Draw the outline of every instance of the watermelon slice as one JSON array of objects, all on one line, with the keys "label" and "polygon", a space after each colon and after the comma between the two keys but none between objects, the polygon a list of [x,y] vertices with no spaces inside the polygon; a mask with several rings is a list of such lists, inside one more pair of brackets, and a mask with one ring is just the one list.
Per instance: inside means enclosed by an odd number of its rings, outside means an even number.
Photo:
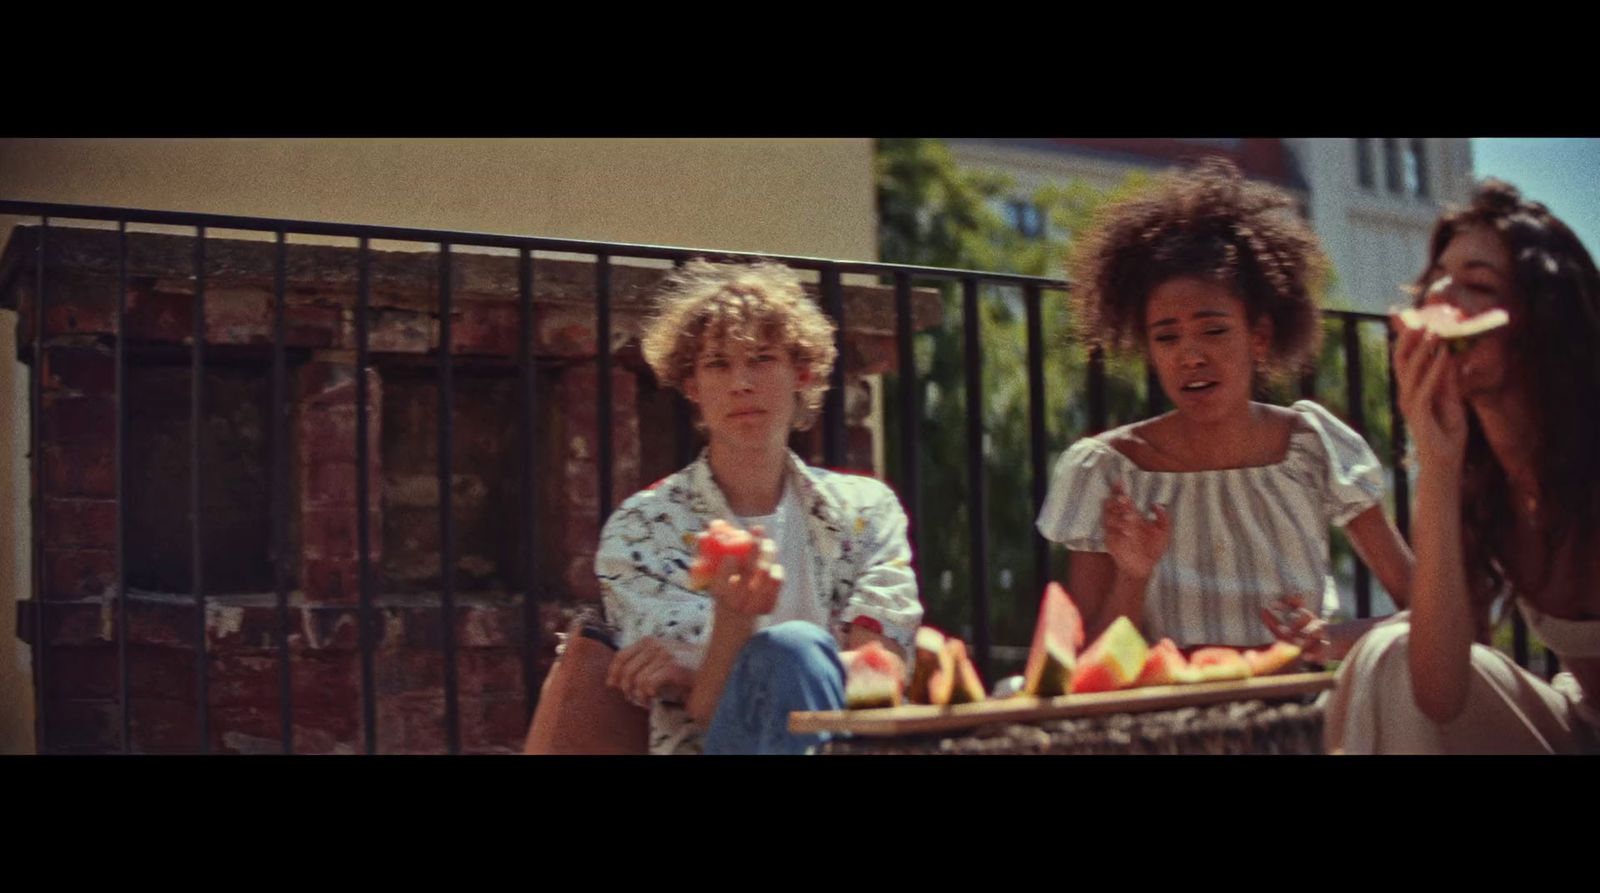
[{"label": "watermelon slice", "polygon": [[926,704],[931,702],[929,694],[929,684],[933,674],[939,670],[943,659],[946,637],[939,630],[923,625],[916,632],[914,643],[915,649],[913,671],[908,696],[912,702]]},{"label": "watermelon slice", "polygon": [[929,705],[944,706],[950,704],[954,690],[957,672],[953,658],[953,650],[949,643],[956,640],[946,640],[937,657],[937,665],[929,676],[927,696]]},{"label": "watermelon slice", "polygon": [[1190,666],[1171,638],[1163,638],[1160,642],[1150,648],[1143,670],[1134,685],[1138,687],[1161,685],[1181,684],[1197,681],[1198,675]]},{"label": "watermelon slice", "polygon": [[874,641],[855,651],[847,667],[846,700],[848,709],[868,709],[900,706],[902,700],[903,665],[900,659],[883,647],[881,643]]},{"label": "watermelon slice", "polygon": [[1080,693],[1116,690],[1132,686],[1141,675],[1148,656],[1149,648],[1133,623],[1124,616],[1119,616],[1102,635],[1079,659],[1070,681],[1069,688],[1072,693]]},{"label": "watermelon slice", "polygon": [[1496,308],[1468,318],[1464,316],[1459,308],[1448,304],[1431,304],[1418,308],[1403,308],[1397,314],[1403,324],[1414,330],[1428,330],[1443,339],[1451,340],[1451,350],[1460,350],[1473,338],[1509,324],[1510,320],[1507,310]]},{"label": "watermelon slice", "polygon": [[1247,650],[1243,653],[1243,657],[1250,667],[1252,676],[1264,676],[1279,672],[1300,657],[1302,650],[1299,646],[1280,641],[1267,648]]},{"label": "watermelon slice", "polygon": [[745,559],[756,547],[758,541],[748,531],[735,527],[721,518],[710,522],[706,531],[697,536],[697,556],[689,569],[689,588],[698,591],[704,590],[712,581],[723,558]]},{"label": "watermelon slice", "polygon": [[1024,672],[1023,693],[1039,697],[1052,697],[1066,694],[1077,659],[1077,650],[1083,645],[1084,633],[1081,616],[1065,590],[1058,583],[1050,582],[1041,600],[1035,633]]},{"label": "watermelon slice", "polygon": [[958,639],[947,637],[940,661],[941,665],[933,674],[929,683],[929,702],[940,706],[979,702],[985,700],[986,694],[976,671],[968,656],[965,643]]},{"label": "watermelon slice", "polygon": [[1237,649],[1222,647],[1205,647],[1197,650],[1190,658],[1190,667],[1198,674],[1196,681],[1207,682],[1246,679],[1252,675],[1251,666]]},{"label": "watermelon slice", "polygon": [[952,666],[955,671],[955,682],[950,700],[950,704],[974,703],[986,700],[986,692],[967,651],[965,644],[959,640],[951,640],[951,652]]}]

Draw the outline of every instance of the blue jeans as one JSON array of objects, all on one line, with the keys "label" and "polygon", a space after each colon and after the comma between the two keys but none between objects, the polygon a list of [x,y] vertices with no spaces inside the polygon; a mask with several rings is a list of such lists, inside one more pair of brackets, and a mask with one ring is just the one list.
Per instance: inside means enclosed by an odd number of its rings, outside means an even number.
[{"label": "blue jeans", "polygon": [[705,739],[705,754],[802,754],[828,737],[822,734],[794,734],[787,731],[790,711],[843,710],[845,673],[833,637],[819,626],[805,621],[788,621],[757,632],[744,646],[731,670]]}]

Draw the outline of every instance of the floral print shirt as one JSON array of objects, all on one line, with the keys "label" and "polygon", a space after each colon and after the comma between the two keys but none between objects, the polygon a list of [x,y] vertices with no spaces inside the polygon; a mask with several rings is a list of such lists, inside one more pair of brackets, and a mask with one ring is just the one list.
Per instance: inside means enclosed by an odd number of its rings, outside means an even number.
[{"label": "floral print shirt", "polygon": [[[653,486],[630,497],[611,515],[602,531],[595,567],[607,616],[618,629],[618,647],[625,648],[647,636],[664,640],[691,669],[698,669],[710,638],[714,606],[709,594],[688,589],[688,569],[695,557],[696,537],[713,519],[737,520],[713,479],[705,451],[695,462]],[[810,467],[791,452],[788,459],[786,487],[796,488],[804,511],[812,564],[809,576],[814,597],[827,606],[832,632],[842,648],[849,625],[859,622],[900,644],[908,655],[923,613],[912,568],[906,516],[893,490],[873,478]],[[698,753],[703,733],[684,706],[656,700],[651,705],[650,751],[654,754]]]}]

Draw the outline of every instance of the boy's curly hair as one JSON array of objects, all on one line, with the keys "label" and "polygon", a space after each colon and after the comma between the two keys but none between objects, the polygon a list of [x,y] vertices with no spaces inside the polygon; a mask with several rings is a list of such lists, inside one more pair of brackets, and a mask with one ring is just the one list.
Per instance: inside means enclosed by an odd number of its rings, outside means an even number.
[{"label": "boy's curly hair", "polygon": [[765,342],[788,350],[795,368],[809,370],[810,379],[800,392],[795,430],[809,429],[820,409],[836,357],[835,326],[805,291],[795,271],[774,262],[722,266],[698,259],[691,261],[669,278],[658,298],[658,313],[647,322],[641,339],[644,356],[661,384],[683,391],[683,382],[693,374],[695,362],[710,339],[753,345]]}]

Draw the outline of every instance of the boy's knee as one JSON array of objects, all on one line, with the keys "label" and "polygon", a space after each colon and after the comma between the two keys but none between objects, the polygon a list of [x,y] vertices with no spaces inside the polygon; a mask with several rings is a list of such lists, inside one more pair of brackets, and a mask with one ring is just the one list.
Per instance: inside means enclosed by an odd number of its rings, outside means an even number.
[{"label": "boy's knee", "polygon": [[804,621],[788,621],[764,629],[756,633],[745,646],[752,658],[771,662],[786,663],[799,662],[834,649],[835,645],[832,637],[824,630],[815,624]]}]

